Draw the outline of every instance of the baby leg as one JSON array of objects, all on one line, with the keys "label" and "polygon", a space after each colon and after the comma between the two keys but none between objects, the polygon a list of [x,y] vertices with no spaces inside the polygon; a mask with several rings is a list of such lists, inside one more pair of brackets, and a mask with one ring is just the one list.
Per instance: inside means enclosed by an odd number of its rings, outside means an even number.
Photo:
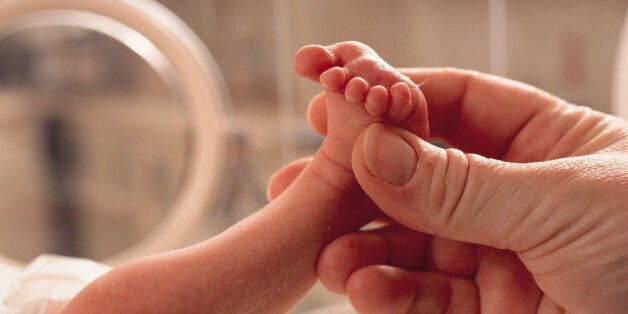
[{"label": "baby leg", "polygon": [[295,71],[301,75],[317,80],[325,87],[328,107],[327,136],[321,149],[289,187],[271,203],[216,237],[184,249],[141,259],[116,268],[96,280],[77,295],[64,310],[69,313],[126,312],[220,313],[231,312],[287,312],[303,296],[316,280],[316,261],[324,246],[337,237],[356,230],[379,215],[377,208],[361,191],[351,171],[351,151],[358,134],[370,123],[383,122],[406,128],[424,137],[428,136],[427,117],[424,98],[415,84],[388,65],[369,48],[362,44],[350,42],[327,46],[308,46],[299,51],[294,60]]}]

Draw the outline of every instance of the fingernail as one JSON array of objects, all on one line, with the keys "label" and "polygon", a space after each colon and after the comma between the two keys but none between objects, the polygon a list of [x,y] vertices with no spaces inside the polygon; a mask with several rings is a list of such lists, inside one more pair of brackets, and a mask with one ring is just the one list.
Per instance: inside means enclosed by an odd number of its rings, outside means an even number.
[{"label": "fingernail", "polygon": [[364,138],[364,157],[366,165],[371,174],[393,185],[400,186],[404,185],[412,179],[416,170],[418,157],[413,148],[392,129],[381,125],[373,125],[366,130]]}]

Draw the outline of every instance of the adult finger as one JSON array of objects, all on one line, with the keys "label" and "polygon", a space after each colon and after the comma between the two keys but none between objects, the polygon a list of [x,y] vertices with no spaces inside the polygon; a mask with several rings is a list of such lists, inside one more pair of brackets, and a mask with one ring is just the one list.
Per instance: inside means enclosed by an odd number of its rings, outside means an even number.
[{"label": "adult finger", "polygon": [[349,300],[354,308],[361,313],[479,313],[479,300],[477,287],[472,281],[435,272],[414,272],[391,266],[383,265],[375,265],[362,268],[352,274],[348,280],[347,287],[347,293]]},{"label": "adult finger", "polygon": [[271,175],[268,182],[266,194],[269,201],[273,200],[277,197],[287,188],[309,163],[313,157],[304,157],[291,162],[281,168]]},{"label": "adult finger", "polygon": [[403,312],[438,313],[442,312],[457,313],[475,313],[480,309],[488,313],[535,313],[541,301],[542,292],[537,287],[530,274],[512,252],[485,248],[479,258],[480,267],[476,278],[458,277],[434,270],[414,271],[386,265],[372,265],[361,268],[352,273],[347,280],[347,294],[352,305],[360,312],[372,313],[392,312],[396,313]]},{"label": "adult finger", "polygon": [[345,294],[347,282],[350,275],[357,270],[368,265],[386,264],[407,269],[419,269],[427,265],[427,261],[423,260],[428,236],[400,225],[392,225],[381,229],[356,232],[339,237],[326,246],[319,258],[317,269],[320,280],[327,289],[336,293]]},{"label": "adult finger", "polygon": [[[581,217],[580,207],[576,202],[579,194],[592,192],[585,178],[578,178],[578,167],[567,167],[564,161],[524,164],[503,162],[451,149],[445,150],[429,144],[407,131],[374,123],[361,133],[354,148],[352,166],[357,179],[363,189],[382,211],[396,221],[416,230],[454,240],[510,249],[516,251],[526,250],[547,240],[562,228]],[[562,219],[552,219],[560,214]]]},{"label": "adult finger", "polygon": [[597,114],[586,108],[569,105],[562,100],[536,88],[522,83],[495,76],[473,71],[448,68],[413,68],[400,70],[416,82],[421,83],[421,89],[428,104],[430,127],[433,136],[442,138],[452,146],[467,152],[479,154],[488,157],[517,162],[539,161],[549,159],[552,151],[556,152],[558,140],[575,145],[591,139],[587,134],[594,134],[590,130],[603,119],[603,115]]},{"label": "adult finger", "polygon": [[[424,288],[425,273],[437,273],[441,275],[433,289],[437,289],[455,278],[458,283],[463,279],[473,281],[481,293],[477,297],[482,309],[492,313],[508,312],[514,308],[523,313],[534,313],[539,303],[542,294],[532,277],[514,252],[458,242],[414,232],[399,225],[386,228],[349,234],[339,238],[329,244],[321,254],[317,269],[321,281],[330,291],[351,296],[352,302],[365,308],[399,308],[401,302],[403,308],[413,307],[403,295],[417,295],[425,298]],[[385,265],[393,267],[400,276],[392,276],[380,267],[369,267],[376,265]],[[391,290],[396,290],[397,297],[380,297],[372,304],[374,295],[384,295]],[[400,292],[398,287],[405,287]],[[370,290],[366,295],[364,290]]]},{"label": "adult finger", "polygon": [[342,294],[346,293],[346,282],[352,272],[369,265],[385,264],[409,270],[434,270],[449,275],[465,278],[472,278],[477,274],[478,261],[475,245],[426,235],[399,224],[395,224],[379,229],[355,232],[338,238],[326,246],[322,252],[317,266],[317,270],[321,281],[330,291]]},{"label": "adult finger", "polygon": [[308,105],[307,118],[308,121],[315,131],[324,136],[328,135],[327,134],[327,118],[326,99],[323,91],[314,96]]},{"label": "adult finger", "polygon": [[[582,107],[568,105],[562,100],[531,86],[518,82],[474,71],[446,68],[408,68],[400,70],[420,86],[428,105],[430,128],[433,136],[441,138],[451,145],[464,151],[509,161],[524,162],[544,160],[553,157],[564,152],[556,150],[557,142],[561,140],[575,146],[588,140],[587,131],[603,120],[603,116]],[[318,132],[325,135],[326,131],[327,116],[324,97],[320,93],[310,103],[308,114],[309,121]],[[589,131],[588,136],[595,135]],[[554,156],[550,154],[554,149]]]}]

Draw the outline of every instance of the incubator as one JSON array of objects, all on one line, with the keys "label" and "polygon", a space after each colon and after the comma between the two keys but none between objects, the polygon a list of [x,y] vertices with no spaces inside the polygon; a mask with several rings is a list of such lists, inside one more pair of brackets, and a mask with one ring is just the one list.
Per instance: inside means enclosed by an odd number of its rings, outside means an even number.
[{"label": "incubator", "polygon": [[[134,258],[177,248],[188,243],[198,224],[211,208],[216,208],[228,183],[230,139],[229,98],[213,58],[193,32],[171,12],[156,2],[140,0],[18,0],[0,2],[0,148],[0,274],[0,297],[5,311],[37,311],[37,306],[54,306],[54,298],[66,298],[109,267]],[[61,255],[87,257],[91,260],[45,255],[36,257],[46,251]]]}]

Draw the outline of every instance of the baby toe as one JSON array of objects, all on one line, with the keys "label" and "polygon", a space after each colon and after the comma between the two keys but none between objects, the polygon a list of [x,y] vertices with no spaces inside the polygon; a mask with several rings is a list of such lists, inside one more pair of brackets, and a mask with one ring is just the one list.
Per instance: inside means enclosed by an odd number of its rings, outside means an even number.
[{"label": "baby toe", "polygon": [[388,109],[388,116],[392,118],[392,119],[401,120],[407,117],[412,111],[412,95],[409,87],[407,83],[403,82],[398,82],[390,88],[391,103]]},{"label": "baby toe", "polygon": [[300,49],[295,55],[293,59],[293,69],[296,74],[317,81],[321,73],[334,66],[337,58],[328,48],[318,45],[309,45]]},{"label": "baby toe", "polygon": [[352,103],[357,104],[363,104],[365,101],[369,90],[369,86],[368,82],[364,79],[360,77],[355,77],[348,81],[345,91],[345,96],[346,100]]},{"label": "baby toe", "polygon": [[368,93],[366,99],[365,104],[365,108],[368,113],[373,116],[377,117],[382,115],[386,112],[387,108],[388,98],[388,92],[385,87],[380,85],[376,85],[371,88]]},{"label": "baby toe", "polygon": [[347,80],[347,73],[343,68],[335,66],[323,72],[320,76],[320,82],[322,86],[326,89],[330,91],[339,91],[343,89]]}]

